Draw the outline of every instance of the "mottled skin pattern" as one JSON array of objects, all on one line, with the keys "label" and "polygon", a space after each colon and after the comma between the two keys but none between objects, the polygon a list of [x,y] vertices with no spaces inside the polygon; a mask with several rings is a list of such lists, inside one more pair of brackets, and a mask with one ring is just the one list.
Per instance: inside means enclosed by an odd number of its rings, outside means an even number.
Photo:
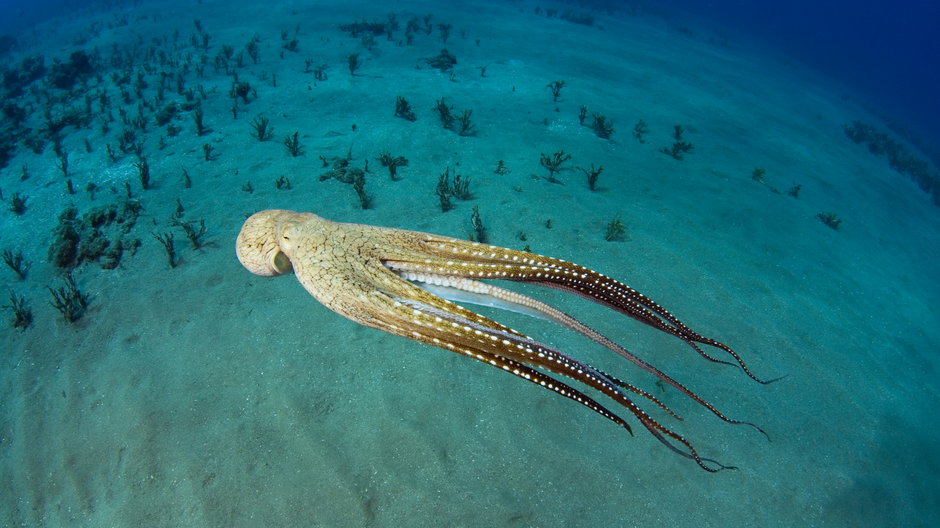
[{"label": "mottled skin pattern", "polygon": [[656,303],[627,286],[587,268],[553,258],[431,234],[357,224],[331,222],[313,214],[271,209],[254,214],[246,221],[237,239],[237,257],[250,272],[267,277],[293,271],[305,289],[326,307],[355,322],[483,361],[580,403],[632,432],[630,426],[614,412],[567,384],[550,377],[546,372],[561,375],[590,386],[631,412],[650,433],[669,448],[694,461],[706,471],[733,468],[700,456],[688,440],[657,422],[626,395],[629,391],[652,402],[674,417],[679,417],[648,393],[490,319],[423,289],[415,283],[439,282],[460,290],[480,291],[489,296],[525,306],[604,345],[690,397],[728,423],[755,425],[727,418],[695,393],[573,318],[535,300],[477,281],[482,278],[522,281],[574,292],[683,340],[708,360],[725,363],[706,354],[698,344],[713,346],[729,353],[748,376],[760,382],[728,346],[693,332]]}]

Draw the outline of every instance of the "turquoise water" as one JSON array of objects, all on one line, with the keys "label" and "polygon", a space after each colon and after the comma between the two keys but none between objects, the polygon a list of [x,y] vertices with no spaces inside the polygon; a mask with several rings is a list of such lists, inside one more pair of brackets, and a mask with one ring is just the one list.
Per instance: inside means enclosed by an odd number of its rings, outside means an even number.
[{"label": "turquoise water", "polygon": [[[472,9],[411,1],[389,6],[322,2],[257,6],[205,1],[92,7],[22,29],[4,56],[4,159],[0,243],[25,276],[6,264],[0,371],[0,524],[7,526],[586,526],[933,526],[937,521],[937,454],[938,245],[937,170],[912,139],[894,133],[890,117],[847,85],[748,39],[638,8],[610,12],[521,2],[478,3]],[[727,423],[600,346],[546,321],[484,307],[474,309],[652,393],[685,419],[678,422],[645,401],[643,407],[709,457],[739,469],[710,474],[660,444],[624,409],[634,435],[575,403],[467,358],[357,325],[319,305],[291,275],[268,279],[249,274],[234,257],[235,238],[248,214],[274,208],[313,212],[333,220],[394,227],[469,238],[476,210],[492,244],[549,255],[588,266],[644,292],[695,330],[733,346],[760,378],[786,377],[763,386],[731,366],[711,364],[679,340],[577,296],[527,285],[506,285],[574,315],[695,391],[732,418],[756,422],[771,437]],[[452,208],[443,213],[436,187],[443,172],[470,180],[471,199],[450,196]],[[84,299],[68,322],[51,292],[70,298],[68,271]],[[368,209],[348,182],[337,162],[363,171]],[[471,129],[441,126],[439,103],[470,119]],[[409,160],[392,179],[379,159],[384,152]],[[393,12],[399,27],[370,37],[364,21],[387,26]],[[845,133],[857,121],[872,127],[859,144]],[[395,116],[398,96],[409,101],[415,120]],[[444,48],[457,59],[450,69],[433,67]],[[539,160],[571,154],[552,174]],[[585,174],[602,166],[593,191]],[[612,133],[595,124],[595,114],[612,123]],[[262,118],[274,131],[259,141]],[[556,100],[549,86],[563,80]]]}]

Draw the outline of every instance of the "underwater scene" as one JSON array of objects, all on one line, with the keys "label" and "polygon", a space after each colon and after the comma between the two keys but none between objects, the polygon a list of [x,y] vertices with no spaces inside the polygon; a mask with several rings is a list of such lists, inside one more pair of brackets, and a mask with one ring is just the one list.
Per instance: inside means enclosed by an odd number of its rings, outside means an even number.
[{"label": "underwater scene", "polygon": [[871,85],[815,60],[839,60],[831,48],[812,57],[741,29],[742,21],[654,3],[505,0],[430,2],[143,0],[48,4],[43,10],[7,2],[0,27],[0,280],[0,526],[418,527],[695,526],[930,527],[940,524],[940,430],[937,423],[940,354],[940,154],[925,122],[937,119],[923,85],[887,98],[890,59],[870,55]]}]

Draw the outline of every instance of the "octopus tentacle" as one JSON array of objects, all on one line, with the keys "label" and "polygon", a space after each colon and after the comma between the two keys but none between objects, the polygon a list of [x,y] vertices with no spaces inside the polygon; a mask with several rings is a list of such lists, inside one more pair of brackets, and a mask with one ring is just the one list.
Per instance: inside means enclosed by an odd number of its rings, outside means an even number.
[{"label": "octopus tentacle", "polygon": [[[522,306],[542,316],[590,339],[616,353],[675,388],[691,399],[711,412],[726,423],[751,426],[769,439],[766,432],[754,423],[729,418],[704,399],[671,377],[592,328],[573,317],[545,303],[519,293],[489,284],[465,278],[413,272],[416,267],[405,262],[385,261],[386,266],[400,273],[409,280],[439,285],[489,296],[510,304]],[[649,399],[677,418],[681,418],[650,395],[641,389],[608,375],[609,379],[620,386]]]},{"label": "octopus tentacle", "polygon": [[629,424],[613,412],[580,391],[527,365],[520,359],[491,351],[493,342],[500,342],[511,335],[460,317],[451,312],[435,308],[425,303],[396,298],[384,293],[379,296],[381,303],[385,305],[382,316],[371,322],[370,326],[403,337],[467,356],[503,370],[586,406],[602,416],[625,428],[633,436],[633,431]]},{"label": "octopus tentacle", "polygon": [[[702,357],[711,362],[728,365],[738,365],[747,376],[758,383],[767,384],[779,381],[780,377],[765,380],[754,375],[747,365],[737,352],[725,344],[714,339],[705,337],[693,331],[654,302],[650,301],[657,309],[653,310],[647,306],[629,298],[623,299],[610,295],[600,294],[572,285],[548,281],[525,281],[558,290],[570,292],[618,311],[650,326],[672,335],[685,342]],[[729,354],[736,362],[722,360],[707,353],[700,347],[699,343],[717,348]],[[607,279],[631,290],[634,294],[638,292],[612,279]],[[655,317],[659,315],[662,319]]]},{"label": "octopus tentacle", "polygon": [[[772,383],[782,378],[765,380],[754,375],[739,354],[730,347],[714,339],[705,337],[690,328],[664,308],[650,298],[625,284],[588,268],[562,260],[506,248],[479,244],[468,247],[466,242],[445,237],[426,237],[425,245],[439,253],[439,259],[424,259],[423,263],[430,268],[446,269],[456,262],[445,260],[448,256],[460,258],[456,268],[461,275],[481,279],[501,279],[532,283],[577,294],[585,298],[621,312],[640,322],[681,339],[691,346],[702,357],[713,362],[732,365],[736,363],[748,377],[762,384]],[[715,347],[727,353],[734,359],[735,363],[718,359],[705,352],[697,343]]]},{"label": "octopus tentacle", "polygon": [[[498,368],[516,376],[548,389],[560,395],[583,405],[602,416],[621,426],[633,437],[632,427],[623,419],[592,398],[567,384],[519,362],[482,349],[466,346],[446,346],[441,340],[411,329],[407,334],[403,333],[398,334],[413,340],[455,352]],[[388,326],[388,332],[395,333],[396,326]]]},{"label": "octopus tentacle", "polygon": [[[422,288],[416,288],[409,282],[410,290],[402,298],[422,298],[421,304],[448,320],[462,319],[470,315],[471,321],[461,322],[461,326],[471,325],[484,327],[490,332],[513,334],[505,337],[511,340],[517,338],[527,342],[534,342],[531,338],[437,295],[428,293]],[[506,301],[520,303],[526,300],[530,302],[531,306],[539,310],[553,310],[561,315],[561,312],[545,304],[517,293],[487,284],[460,278],[412,274],[406,272],[403,277],[411,281],[425,282],[434,281],[467,291],[484,292],[489,296]],[[578,361],[556,350],[555,355],[565,358],[568,362],[581,364],[585,369],[593,371],[610,382],[645,398],[653,403],[678,420],[683,420],[680,416],[650,393],[631,384],[603,372],[596,368]],[[402,271],[407,266],[393,261],[387,261],[383,263],[392,270]],[[702,403],[724,419],[722,415],[696,395],[685,389],[693,399]],[[732,420],[725,419],[730,423],[740,423]],[[406,304],[415,302],[402,300]],[[670,380],[665,374],[659,373]],[[630,354],[622,349],[624,353]],[[573,321],[578,322],[568,316]]]},{"label": "octopus tentacle", "polygon": [[[527,337],[521,337],[477,325],[471,321],[463,320],[449,312],[438,310],[422,303],[404,299],[396,299],[397,303],[412,309],[412,324],[418,323],[424,316],[424,322],[434,329],[434,324],[443,325],[436,330],[446,336],[447,341],[435,338],[435,330],[429,330],[430,344],[453,351],[451,341],[474,350],[487,350],[494,346],[498,347],[492,354],[524,364],[541,368],[581,382],[603,393],[627,409],[662,443],[674,451],[693,460],[706,471],[734,468],[701,457],[689,441],[682,436],[659,423],[616,387],[621,384],[592,366],[572,358],[545,344]],[[608,410],[575,389],[569,389],[575,392],[571,398],[586,405],[602,415],[618,423],[619,417],[612,419]],[[637,391],[674,415],[667,407],[645,391]],[[675,446],[669,438],[686,447],[687,452]],[[718,465],[718,469],[707,466],[706,461]],[[418,340],[419,336],[413,334],[407,337]]]}]

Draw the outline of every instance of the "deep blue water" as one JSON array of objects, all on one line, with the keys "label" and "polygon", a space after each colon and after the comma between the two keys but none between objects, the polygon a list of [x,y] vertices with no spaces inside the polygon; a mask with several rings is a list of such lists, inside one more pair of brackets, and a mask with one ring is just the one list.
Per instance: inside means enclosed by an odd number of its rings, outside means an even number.
[{"label": "deep blue water", "polygon": [[940,131],[937,126],[940,110],[940,41],[937,25],[940,20],[940,3],[935,0],[793,0],[786,2],[742,0],[717,0],[713,1],[677,0],[670,3],[670,11],[704,19],[733,31],[750,35],[830,75],[848,86],[867,103],[898,120],[899,124],[915,130],[922,148],[929,149],[935,161],[940,157]]}]

